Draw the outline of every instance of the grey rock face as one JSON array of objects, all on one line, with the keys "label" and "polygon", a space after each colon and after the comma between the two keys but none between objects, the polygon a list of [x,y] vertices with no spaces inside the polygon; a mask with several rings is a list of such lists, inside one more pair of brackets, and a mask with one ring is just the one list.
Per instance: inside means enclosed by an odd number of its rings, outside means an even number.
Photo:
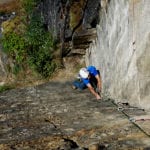
[{"label": "grey rock face", "polygon": [[[109,150],[116,149],[120,149],[120,147],[125,147],[123,148],[128,149],[132,147],[136,149],[141,149],[150,146],[149,138],[135,126],[119,111],[117,111],[117,107],[108,99],[104,99],[101,101],[97,101],[93,96],[87,89],[83,91],[71,89],[71,82],[62,83],[58,82],[50,82],[45,84],[27,88],[17,89],[6,91],[0,94],[0,149],[14,149],[18,150],[23,149],[55,150],[92,150],[92,148],[104,148]],[[136,109],[125,111],[132,116],[137,115],[143,115],[146,113],[141,110]],[[150,125],[145,122],[144,125]],[[146,130],[147,133],[150,133],[149,130]]]},{"label": "grey rock face", "polygon": [[45,25],[50,32],[52,33],[55,38],[59,38],[57,37],[59,34],[59,33],[61,25],[61,16],[60,18],[61,12],[61,1],[59,0],[54,0],[56,1],[50,0],[46,0],[42,2],[40,8],[41,11],[43,15],[44,19]]},{"label": "grey rock face", "polygon": [[97,39],[91,44],[89,49],[87,49],[86,57],[86,61],[87,65],[92,64],[98,67],[101,71],[102,76],[103,80],[103,90],[110,96],[114,98],[119,101],[127,101],[135,105],[148,109],[150,108],[149,100],[150,96],[150,29],[150,9],[149,11],[150,4],[150,0],[141,0],[137,1],[131,0],[111,0],[101,9],[100,14],[100,21],[97,27]]},{"label": "grey rock face", "polygon": [[[71,36],[71,31],[72,33],[74,29],[71,29],[70,24],[70,18],[71,14],[70,13],[70,9],[73,4],[79,5],[81,8],[77,7],[72,9],[75,9],[77,13],[78,12],[82,10],[81,15],[81,19],[76,22],[76,25],[81,24],[79,25],[83,27],[83,29],[91,28],[95,28],[97,23],[98,23],[99,15],[100,1],[98,0],[94,0],[83,1],[82,8],[80,5],[81,5],[79,1],[65,1],[55,0],[57,1],[50,0],[46,0],[41,3],[41,7],[40,8],[43,14],[45,22],[50,32],[52,32],[54,36],[59,38],[60,36],[60,30],[64,30],[60,28],[65,28],[65,36],[66,38],[70,36],[69,35]],[[66,17],[66,22],[65,26],[63,26],[65,17]],[[75,13],[74,15],[76,15]]]},{"label": "grey rock face", "polygon": [[[149,141],[149,137],[142,132],[135,126],[129,122],[128,118],[119,111],[117,109],[110,100],[104,98],[101,102],[97,101],[88,90],[81,91],[77,90],[71,90],[71,82],[60,83],[62,82],[51,82],[39,86],[10,90],[0,94],[0,149],[12,149],[21,150],[25,149],[34,150],[82,150],[103,149],[113,150],[114,149],[149,149],[150,145]],[[87,51],[87,63],[96,65],[100,69],[103,79],[103,87],[105,91],[110,93],[114,97],[118,96],[118,98],[127,97],[137,98],[141,93],[145,99],[145,95],[149,96],[149,85],[145,77],[149,77],[149,44],[147,36],[142,42],[139,40],[135,42],[138,38],[141,39],[141,37],[136,37],[133,41],[132,38],[133,28],[129,28],[131,22],[126,22],[127,19],[130,19],[129,14],[129,5],[131,7],[127,0],[112,0],[107,10],[101,10],[101,24],[97,27],[98,38]],[[132,116],[138,115],[138,116],[146,114],[143,110],[133,109],[126,108],[125,112]],[[147,125],[146,132],[149,136],[150,133],[148,122],[143,122],[139,125]],[[144,28],[144,32],[137,29],[143,36],[147,33],[147,28]],[[140,7],[145,8],[143,12],[148,11],[147,6],[142,3],[144,5],[137,5]],[[139,47],[134,47],[135,43],[145,48],[141,52]],[[145,82],[140,82],[139,74],[143,77]],[[139,88],[141,92],[139,93]]]},{"label": "grey rock face", "polygon": [[83,21],[83,28],[87,29],[90,28],[95,28],[99,21],[99,14],[100,4],[100,0],[88,0],[87,3],[86,10],[85,8],[85,13]]}]

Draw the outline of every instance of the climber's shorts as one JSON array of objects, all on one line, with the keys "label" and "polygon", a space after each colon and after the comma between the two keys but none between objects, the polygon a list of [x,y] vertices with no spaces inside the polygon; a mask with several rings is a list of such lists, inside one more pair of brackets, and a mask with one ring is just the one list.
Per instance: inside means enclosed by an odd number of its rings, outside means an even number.
[{"label": "climber's shorts", "polygon": [[79,89],[83,90],[87,88],[87,87],[83,82],[79,80],[75,80],[73,83],[73,87],[74,86],[78,89]]}]

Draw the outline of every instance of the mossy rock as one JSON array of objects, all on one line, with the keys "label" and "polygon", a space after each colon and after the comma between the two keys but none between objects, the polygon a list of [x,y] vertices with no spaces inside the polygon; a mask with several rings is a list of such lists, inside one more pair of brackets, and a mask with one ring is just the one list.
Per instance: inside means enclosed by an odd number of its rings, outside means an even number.
[{"label": "mossy rock", "polygon": [[78,2],[73,2],[73,3],[70,9],[70,25],[71,29],[75,28],[79,23],[83,16],[83,12],[84,10],[85,4],[84,0],[82,0]]}]

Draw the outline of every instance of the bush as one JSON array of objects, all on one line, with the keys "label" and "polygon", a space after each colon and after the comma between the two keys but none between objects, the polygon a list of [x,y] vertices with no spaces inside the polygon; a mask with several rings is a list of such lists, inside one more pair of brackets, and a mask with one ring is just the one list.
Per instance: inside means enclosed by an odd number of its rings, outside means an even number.
[{"label": "bush", "polygon": [[[13,60],[14,64],[14,68],[12,68],[14,74],[16,74],[21,70],[19,69],[25,68],[26,64],[29,64],[29,66],[44,77],[48,77],[49,76],[54,72],[56,67],[56,63],[53,60],[54,46],[54,42],[53,38],[49,32],[44,28],[44,24],[43,19],[40,13],[35,9],[33,9],[37,4],[40,0],[22,0],[22,6],[24,7],[26,14],[22,10],[22,16],[17,16],[12,20],[4,22],[3,26],[5,32],[3,33],[2,42],[3,48],[5,53],[6,52]],[[26,17],[26,22],[25,20]]]},{"label": "bush", "polygon": [[26,37],[27,42],[29,46],[29,48],[27,52],[27,54],[29,57],[29,62],[30,66],[43,76],[46,77],[47,77],[53,73],[56,67],[55,61],[54,63],[53,60],[53,55],[54,49],[53,51],[54,43],[53,39],[51,35],[48,31],[45,31],[42,21],[42,17],[41,16],[36,14],[31,17],[30,25],[28,27]]},{"label": "bush", "polygon": [[17,64],[21,64],[24,60],[26,55],[26,51],[25,50],[27,46],[26,45],[25,40],[22,36],[18,35],[15,33],[11,32],[11,33],[4,35],[2,39],[3,47],[3,51],[8,54],[14,59]]},{"label": "bush", "polygon": [[0,86],[0,93],[5,91],[8,90],[13,89],[13,87],[8,85],[2,85],[4,86]]},{"label": "bush", "polygon": [[26,13],[30,15],[31,14],[32,14],[34,8],[40,0],[22,0],[22,5],[26,12]]}]

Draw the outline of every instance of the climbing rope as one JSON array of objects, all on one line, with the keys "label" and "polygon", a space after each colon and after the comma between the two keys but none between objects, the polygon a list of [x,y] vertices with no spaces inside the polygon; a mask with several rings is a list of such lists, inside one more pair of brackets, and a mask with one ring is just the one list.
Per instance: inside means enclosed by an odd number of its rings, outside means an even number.
[{"label": "climbing rope", "polygon": [[[133,119],[133,118],[130,117],[128,113],[124,111],[126,109],[118,109],[120,108],[118,104],[117,103],[116,104],[114,100],[110,99],[108,100],[110,100],[112,104],[116,106],[118,111],[125,115],[132,124],[136,127],[147,136],[150,137],[150,134],[149,134],[144,130],[137,124],[135,122]],[[139,109],[144,111],[144,109],[136,108],[138,107],[133,107],[134,109]],[[130,110],[130,107],[129,108]],[[131,107],[131,108],[132,108],[132,107]]]}]

